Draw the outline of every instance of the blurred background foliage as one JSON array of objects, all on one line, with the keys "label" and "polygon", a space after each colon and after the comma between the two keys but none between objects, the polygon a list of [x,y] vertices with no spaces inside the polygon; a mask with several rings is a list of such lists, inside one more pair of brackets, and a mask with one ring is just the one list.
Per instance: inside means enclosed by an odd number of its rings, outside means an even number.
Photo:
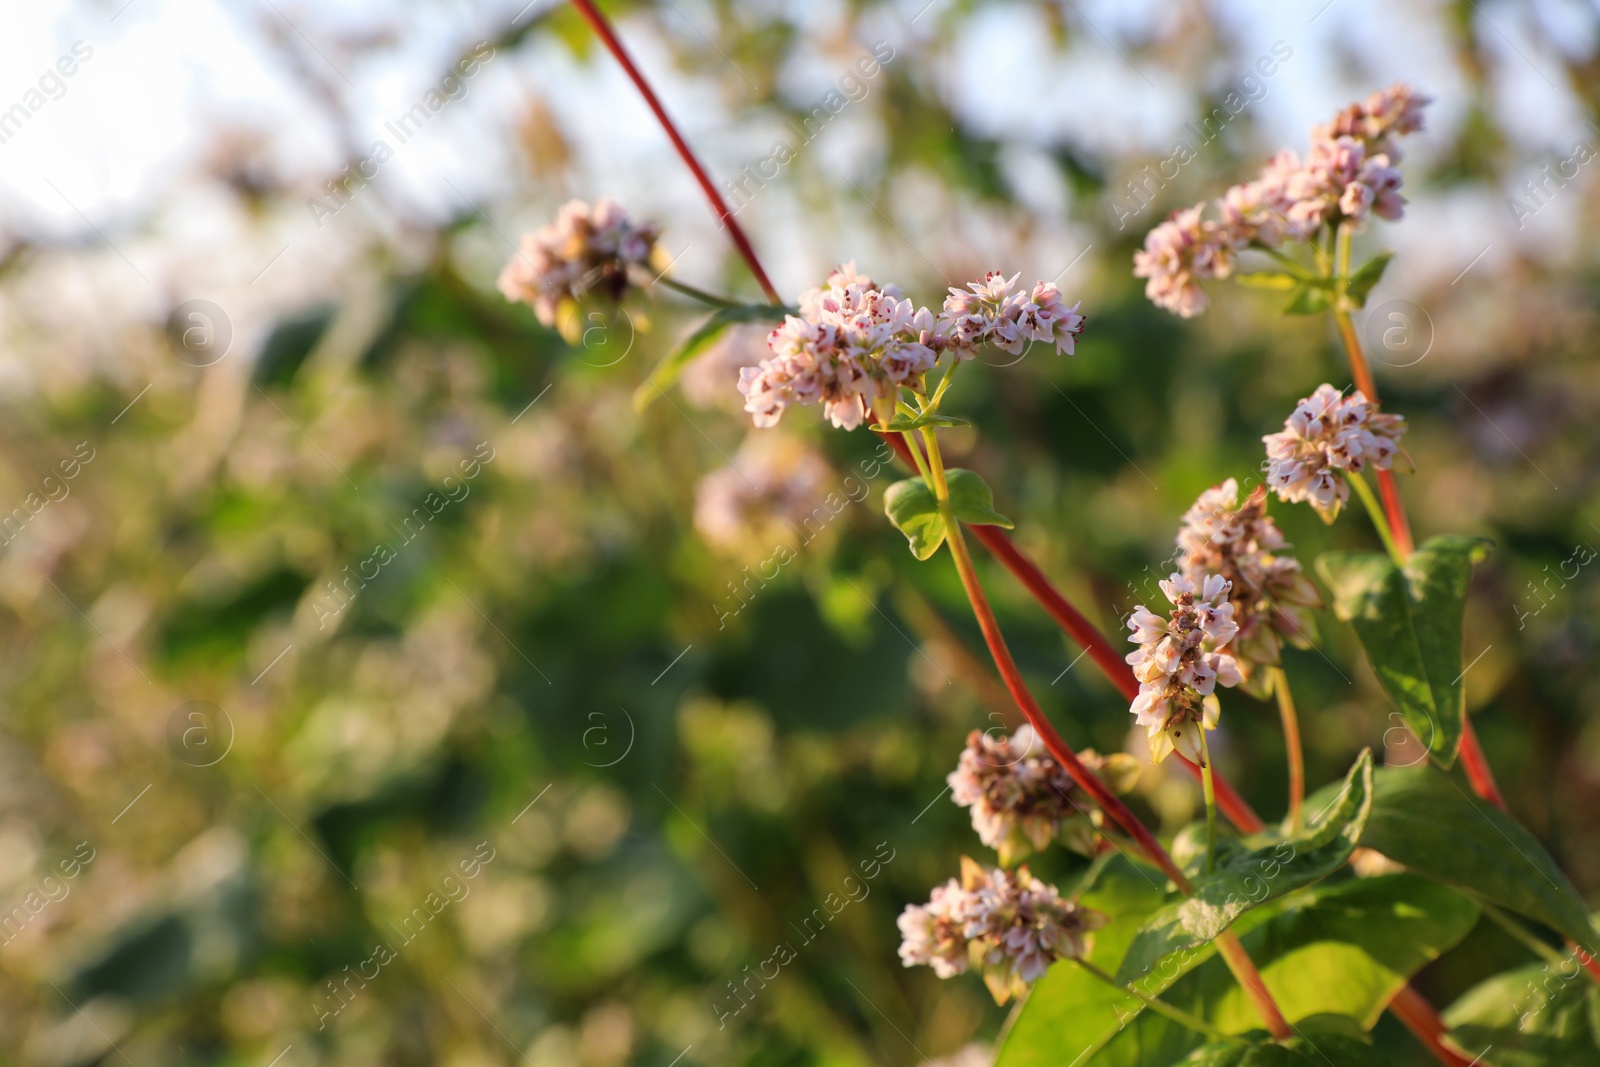
[{"label": "blurred background foliage", "polygon": [[[569,9],[487,3],[240,6],[227,32],[289,104],[179,109],[186,136],[125,186],[11,153],[5,181],[34,190],[2,219],[0,505],[27,508],[1,552],[0,890],[14,920],[0,944],[0,1063],[528,1065],[972,1063],[1005,1019],[978,983],[899,967],[894,916],[982,849],[942,789],[967,731],[1011,721],[950,568],[916,565],[882,515],[876,440],[792,412],[777,433],[827,460],[823,493],[870,484],[764,585],[771,535],[707,537],[695,528],[697,485],[737,453],[748,433],[732,379],[760,350],[760,328],[733,332],[665,400],[636,416],[630,393],[700,313],[655,287],[569,345],[493,291],[511,242],[570,196],[612,195],[663,223],[677,276],[749,297],[755,290],[642,107]],[[1431,323],[1427,358],[1378,368],[1387,408],[1407,414],[1417,475],[1402,479],[1417,531],[1493,537],[1468,613],[1468,703],[1512,805],[1593,901],[1600,898],[1600,733],[1595,571],[1548,583],[1576,546],[1599,541],[1594,182],[1583,172],[1520,227],[1504,201],[1594,132],[1598,19],[1577,3],[1198,4],[710,3],[609,5],[715,173],[732,178],[805,120],[876,40],[895,56],[740,213],[787,295],[847,257],[923,302],[992,266],[1058,280],[1090,317],[1078,356],[974,368],[947,404],[979,427],[949,432],[952,461],[984,473],[1027,552],[1108,630],[1152,589],[1182,511],[1209,484],[1256,471],[1265,434],[1319,381],[1349,381],[1325,322],[1277,317],[1272,294],[1219,290],[1209,315],[1185,324],[1149,306],[1129,271],[1131,252],[1164,212],[1214,194],[1348,101],[1402,78],[1440,98],[1406,162],[1408,217],[1360,239],[1401,253],[1371,304],[1406,299]],[[1333,779],[1366,744],[1415,758],[1348,632],[1326,617],[1320,651],[1289,652],[1314,785]],[[1132,752],[1125,705],[1004,572],[982,562],[997,610],[1041,702],[1072,744]],[[99,95],[128,92],[159,32],[203,56],[208,40],[179,6],[141,0],[125,17],[106,4],[57,5],[26,69],[91,36]],[[319,226],[307,203],[477,41],[497,49],[466,100]],[[1237,694],[1225,702],[1220,763],[1263,813],[1281,813],[1286,792],[1276,712]],[[1276,39],[1295,56],[1133,219],[1126,187],[1223,99]],[[1487,924],[1418,982],[1440,1005],[1528,953]],[[175,358],[166,328],[175,305],[212,299],[232,323],[228,355],[201,369]],[[1323,528],[1308,509],[1274,508],[1301,555],[1376,544],[1360,520]],[[1193,815],[1198,792],[1186,776],[1149,772],[1135,803],[1170,832]],[[799,925],[875,858],[878,876],[819,933]],[[782,943],[796,955],[745,1007],[732,991]],[[395,554],[368,583],[341,585],[383,541]],[[76,119],[25,129],[47,158]],[[186,701],[221,708],[186,737]],[[437,514],[408,542],[400,528],[419,506]],[[1073,861],[1049,854],[1035,871],[1066,880]],[[43,479],[91,453],[70,481]]]}]

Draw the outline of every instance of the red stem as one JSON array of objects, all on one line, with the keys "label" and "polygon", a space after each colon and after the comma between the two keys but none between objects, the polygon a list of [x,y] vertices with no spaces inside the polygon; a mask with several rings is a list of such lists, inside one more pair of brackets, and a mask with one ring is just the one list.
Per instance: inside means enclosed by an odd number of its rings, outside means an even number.
[{"label": "red stem", "polygon": [[1390,1010],[1440,1062],[1448,1067],[1471,1067],[1478,1061],[1471,1061],[1442,1043],[1441,1038],[1445,1032],[1445,1025],[1427,1000],[1411,986],[1407,985],[1392,999],[1388,1006]]},{"label": "red stem", "polygon": [[[1001,528],[992,526],[969,527],[974,536],[1011,571],[1072,639],[1087,651],[1090,657],[1112,683],[1130,701],[1138,694],[1139,684],[1125,660],[1105,635],[1057,590],[1034,562],[1020,551]],[[1218,808],[1242,833],[1255,833],[1265,829],[1265,823],[1219,772],[1214,772],[1213,780]],[[882,434],[908,466],[915,466],[899,434]],[[1198,781],[1202,775],[1200,767],[1181,754],[1176,755]]]},{"label": "red stem", "polygon": [[728,231],[731,239],[769,300],[775,304],[782,304],[781,298],[762,267],[750,242],[712,180],[676,127],[648,82],[637,67],[605,17],[591,0],[571,0],[573,5],[591,26],[607,48],[629,76],[671,141],[679,155],[694,175],[717,214],[719,221]]},{"label": "red stem", "polygon": [[[1397,480],[1391,469],[1379,469],[1376,474],[1381,499],[1398,549],[1403,556],[1409,556],[1414,549],[1414,542],[1407,515],[1399,493]],[[1378,403],[1374,397],[1373,403]]]},{"label": "red stem", "polygon": [[[601,12],[588,0],[571,0],[629,76],[703,190],[736,247],[771,303],[783,303],[748,239],[708,175]],[[1131,698],[1138,684],[1103,634],[1054,589],[1042,572],[995,527],[976,527],[975,532],[1074,639],[1087,649],[1109,679]],[[1180,887],[1188,882],[1137,818],[1087,770],[1046,719],[1028,694],[1027,704],[1019,703],[1050,751],[1075,779],[1128,833],[1146,847]],[[1443,1033],[1443,1026],[1429,1004],[1408,986],[1401,993],[1411,998],[1411,1012],[1421,1023],[1406,1018],[1393,1003],[1396,1013],[1448,1067],[1461,1067],[1450,1052],[1423,1035]],[[1257,832],[1265,824],[1219,774],[1213,775],[1217,804],[1242,832]],[[1274,1032],[1287,1027],[1246,954],[1237,952],[1252,982],[1245,983]],[[1017,682],[1021,681],[990,612],[988,618]],[[899,435],[885,435],[908,465],[911,460]],[[1218,939],[1220,949],[1232,950],[1238,943],[1230,932]],[[1585,955],[1585,965],[1599,977],[1597,961]],[[1199,766],[1183,759],[1198,778]]]},{"label": "red stem", "polygon": [[1463,731],[1459,751],[1462,764],[1474,792],[1503,810],[1507,810],[1507,804],[1496,783],[1469,718],[1463,715]]}]

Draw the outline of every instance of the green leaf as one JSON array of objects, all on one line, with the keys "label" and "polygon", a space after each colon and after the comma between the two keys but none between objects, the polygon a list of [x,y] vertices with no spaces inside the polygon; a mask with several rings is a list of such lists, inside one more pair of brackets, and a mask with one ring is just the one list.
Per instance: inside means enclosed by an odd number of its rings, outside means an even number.
[{"label": "green leaf", "polygon": [[1301,284],[1302,279],[1286,271],[1264,270],[1241,274],[1234,276],[1236,281],[1248,287],[1273,290],[1290,290]]},{"label": "green leaf", "polygon": [[1220,1042],[1197,1049],[1174,1067],[1389,1067],[1391,1062],[1372,1047],[1362,1034],[1350,1032],[1346,1021],[1338,1017],[1307,1019],[1297,1025],[1297,1034],[1281,1044],[1273,1042],[1263,1033],[1254,1043]]},{"label": "green leaf", "polygon": [[1344,865],[1360,840],[1372,803],[1372,759],[1370,750],[1364,750],[1348,774],[1341,791],[1303,833],[1289,839],[1226,855],[1212,874],[1195,878],[1193,895],[1164,906],[1147,921],[1133,941],[1116,974],[1119,982],[1132,982],[1151,972],[1167,956],[1213,940],[1244,913],[1322,878]]},{"label": "green leaf", "polygon": [[676,382],[686,368],[732,325],[763,321],[780,322],[796,309],[767,304],[720,308],[711,315],[673,350],[660,361],[633,395],[633,408],[640,413]]},{"label": "green leaf", "polygon": [[1462,622],[1473,560],[1480,558],[1489,542],[1469,537],[1437,537],[1423,544],[1401,570],[1384,555],[1364,553],[1326,553],[1317,560],[1317,569],[1331,589],[1335,615],[1352,625],[1381,684],[1402,712],[1409,727],[1437,761],[1447,767],[1454,763],[1460,743],[1465,707],[1463,679]]},{"label": "green leaf", "polygon": [[934,492],[920,476],[896,482],[887,488],[884,498],[885,510],[890,522],[907,537],[913,554],[918,560],[927,560],[937,551],[947,535],[947,529]]},{"label": "green leaf", "polygon": [[[1284,1015],[1292,1021],[1326,1012],[1351,1017],[1367,1030],[1376,1023],[1388,1003],[1417,971],[1459,943],[1477,924],[1480,909],[1470,897],[1414,874],[1404,873],[1319,884],[1311,892],[1288,899],[1284,911],[1244,940],[1247,948]],[[1208,1012],[1207,1018],[1227,1032],[1238,1032],[1261,1023],[1245,992],[1233,983]]]},{"label": "green leaf", "polygon": [[[1070,962],[1057,963],[1034,987],[1012,1025],[995,1067],[1056,1067],[1068,1063],[1101,1065],[1100,1052],[1145,1011],[1143,1004],[1131,994],[1115,988]],[[1080,903],[1110,916],[1110,922],[1095,933],[1089,961],[1104,971],[1114,971],[1139,927],[1166,899],[1164,874],[1119,856],[1108,863],[1093,886],[1081,896]],[[1216,953],[1209,943],[1195,952],[1181,955],[1140,986],[1143,991],[1155,996]],[[1158,1059],[1132,1059],[1113,1056],[1107,1063],[1163,1067],[1194,1044],[1183,1037],[1191,1032],[1180,1028],[1173,1034],[1177,1043],[1139,1042],[1141,1049],[1156,1048]],[[1158,1028],[1177,1026],[1158,1016],[1148,1015]]]},{"label": "green leaf", "polygon": [[1471,1055],[1492,1049],[1481,1061],[1489,1067],[1551,1067],[1555,1065],[1600,1063],[1600,989],[1595,988],[1575,958],[1562,965],[1534,964],[1497,975],[1472,988],[1442,1014],[1452,1040]]},{"label": "green leaf", "polygon": [[[885,492],[885,508],[888,518],[908,539],[913,554],[921,561],[930,558],[942,544],[948,532],[933,491],[920,476],[894,483]],[[945,472],[953,512],[958,519],[971,525],[996,525],[1012,528],[1011,521],[993,510],[992,492],[981,477],[970,470],[952,468]]]},{"label": "green leaf", "polygon": [[[1234,927],[1286,1017],[1303,1029],[1308,1018],[1337,1014],[1355,1031],[1371,1026],[1398,988],[1421,968],[1458,943],[1472,928],[1479,912],[1469,898],[1414,874],[1395,874],[1317,886],[1244,915]],[[997,1067],[1054,1067],[1076,1061],[1080,1067],[1166,1067],[1201,1042],[1199,1036],[1143,1007],[1067,962],[1055,966],[1031,993],[1012,1026]],[[1234,1034],[1260,1028],[1262,1020],[1210,944],[1170,958],[1141,988]],[[1112,970],[1143,916],[1158,908],[1162,897],[1150,883],[1134,877],[1143,870],[1121,860],[1113,878],[1084,897],[1085,903],[1116,916],[1097,936],[1091,961],[1104,970]]]},{"label": "green leaf", "polygon": [[1428,765],[1380,769],[1375,776],[1372,812],[1362,843],[1420,875],[1460,888],[1496,905],[1549,926],[1596,955],[1600,941],[1582,899],[1536,838],[1507,814],[1468,795],[1450,776]]},{"label": "green leaf", "polygon": [[1313,315],[1329,309],[1332,305],[1329,293],[1323,288],[1308,282],[1302,283],[1284,309],[1284,315]]},{"label": "green leaf", "polygon": [[1392,257],[1392,253],[1384,252],[1366,262],[1349,276],[1345,291],[1348,303],[1355,308],[1364,308],[1366,298],[1381,279]]},{"label": "green leaf", "polygon": [[970,426],[972,422],[963,418],[932,413],[915,416],[897,414],[889,423],[873,425],[871,429],[878,432],[905,432],[917,430],[925,426]]},{"label": "green leaf", "polygon": [[959,468],[950,468],[946,473],[952,507],[957,518],[970,525],[997,525],[1008,529],[1013,527],[1013,522],[994,510],[992,492],[981,476],[972,471]]}]

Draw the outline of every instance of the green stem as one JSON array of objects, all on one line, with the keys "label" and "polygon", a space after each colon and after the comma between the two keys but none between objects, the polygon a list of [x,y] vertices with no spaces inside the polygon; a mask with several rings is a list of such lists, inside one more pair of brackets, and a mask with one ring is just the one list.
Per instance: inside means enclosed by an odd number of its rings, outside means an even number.
[{"label": "green stem", "polygon": [[1396,544],[1392,530],[1381,505],[1362,475],[1355,471],[1345,471],[1345,475],[1355,489],[1362,502],[1390,557],[1397,567],[1403,567],[1405,561]]},{"label": "green stem", "polygon": [[1286,673],[1281,666],[1270,668],[1273,678],[1273,686],[1280,712],[1285,739],[1288,764],[1289,792],[1289,808],[1288,815],[1291,834],[1299,832],[1303,823],[1304,770],[1300,731],[1296,709]]},{"label": "green stem", "polygon": [[961,361],[952,354],[951,361],[939,385],[927,404],[924,408],[925,412],[936,411],[941,400],[952,380],[955,370]]},{"label": "green stem", "polygon": [[1206,812],[1206,849],[1204,873],[1208,875],[1213,872],[1215,863],[1216,827],[1216,803],[1212,765],[1206,733],[1206,728],[1203,722],[1198,724],[1202,746],[1202,780]]},{"label": "green stem", "polygon": [[737,302],[717,295],[671,278],[663,274],[657,279],[665,286],[701,302],[714,307],[726,309],[742,306]]},{"label": "green stem", "polygon": [[1347,225],[1342,224],[1338,227],[1335,239],[1336,258],[1334,262],[1334,268],[1337,273],[1337,291],[1341,299],[1345,295],[1350,272],[1349,268],[1351,255],[1351,231]]},{"label": "green stem", "polygon": [[1267,247],[1263,245],[1254,245],[1253,249],[1261,252],[1290,269],[1289,272],[1298,278],[1305,278],[1306,268],[1300,261],[1276,249]]},{"label": "green stem", "polygon": [[902,433],[902,437],[920,475],[931,488],[933,483],[926,464],[913,432],[907,431]]},{"label": "green stem", "polygon": [[1074,962],[1100,980],[1138,999],[1148,1008],[1215,1041],[1243,1043],[1243,1039],[1225,1033],[1206,1021],[1139,990],[1132,983],[1125,985],[1118,982],[1111,975],[1085,960],[1078,958]]}]

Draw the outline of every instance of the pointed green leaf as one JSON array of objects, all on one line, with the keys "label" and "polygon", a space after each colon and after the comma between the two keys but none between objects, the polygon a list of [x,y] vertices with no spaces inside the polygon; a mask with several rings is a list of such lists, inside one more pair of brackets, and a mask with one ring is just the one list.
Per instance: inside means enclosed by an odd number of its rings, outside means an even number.
[{"label": "pointed green leaf", "polygon": [[770,321],[782,323],[786,314],[793,313],[795,309],[766,304],[760,305],[742,305],[718,309],[657,364],[633,395],[633,408],[640,413],[676,382],[686,368],[733,324]]},{"label": "pointed green leaf", "polygon": [[[1304,1030],[1303,1020],[1329,1014],[1340,1014],[1354,1031],[1370,1027],[1397,990],[1421,968],[1461,941],[1477,921],[1478,908],[1465,896],[1414,874],[1395,874],[1319,885],[1244,915],[1234,927],[1285,1016]],[[1013,1024],[997,1067],[1054,1067],[1075,1061],[1082,1067],[1168,1067],[1202,1039],[1141,1005],[1067,962],[1056,965],[1035,988]],[[1170,957],[1141,988],[1234,1034],[1260,1028],[1261,1019],[1222,961],[1213,959],[1210,945]],[[1150,883],[1129,878],[1143,869],[1120,860],[1115,879],[1098,884],[1083,901],[1115,916],[1097,935],[1090,962],[1111,971],[1140,920],[1162,900]]]},{"label": "pointed green leaf", "polygon": [[972,425],[970,421],[959,417],[931,413],[915,416],[897,414],[889,423],[874,425],[870,428],[877,432],[906,432],[916,430],[926,426],[950,426],[955,427]]},{"label": "pointed green leaf", "polygon": [[1384,252],[1368,261],[1351,274],[1346,284],[1346,295],[1348,303],[1355,308],[1364,308],[1366,298],[1381,279],[1392,257],[1392,253]]},{"label": "pointed green leaf", "polygon": [[934,492],[920,476],[893,483],[886,491],[884,499],[886,514],[893,525],[907,536],[912,553],[920,560],[927,560],[936,552],[946,537],[947,531]]},{"label": "pointed green leaf", "polygon": [[994,510],[992,492],[981,476],[972,471],[959,468],[951,468],[946,473],[952,507],[957,518],[970,525],[996,525],[1010,529],[1014,523]]},{"label": "pointed green leaf", "polygon": [[1287,291],[1302,283],[1300,278],[1286,271],[1264,270],[1234,275],[1235,280],[1245,286],[1255,288]]},{"label": "pointed green leaf", "polygon": [[[1281,1010],[1292,1021],[1313,1014],[1334,1013],[1352,1017],[1368,1030],[1377,1022],[1387,1004],[1415,973],[1460,942],[1476,925],[1481,911],[1473,898],[1415,874],[1404,873],[1318,884],[1310,893],[1291,897],[1282,913],[1245,939],[1245,944]],[[1207,1017],[1229,1033],[1259,1025],[1259,1016],[1245,992],[1235,984],[1214,1005]]]},{"label": "pointed green leaf", "polygon": [[1600,955],[1600,942],[1582,899],[1537,839],[1502,810],[1472,797],[1448,775],[1425,764],[1417,767],[1380,769],[1375,776],[1373,808],[1362,843],[1416,873],[1472,893],[1486,901],[1549,926],[1596,955]]},{"label": "pointed green leaf", "polygon": [[1400,571],[1386,556],[1364,553],[1326,553],[1317,560],[1317,569],[1332,590],[1334,614],[1354,627],[1378,679],[1403,714],[1412,732],[1426,745],[1432,757],[1446,767],[1453,764],[1459,747],[1465,710],[1463,685],[1462,622],[1473,560],[1478,559],[1489,542],[1471,537],[1438,537],[1423,544]]},{"label": "pointed green leaf", "polygon": [[1329,875],[1347,862],[1363,832],[1371,806],[1372,786],[1372,756],[1366,749],[1351,768],[1341,791],[1305,831],[1295,837],[1251,849],[1239,849],[1221,857],[1214,873],[1194,879],[1194,894],[1163,907],[1145,923],[1132,943],[1116,974],[1120,982],[1132,982],[1151,972],[1166,956],[1214,940],[1243,913]]}]

